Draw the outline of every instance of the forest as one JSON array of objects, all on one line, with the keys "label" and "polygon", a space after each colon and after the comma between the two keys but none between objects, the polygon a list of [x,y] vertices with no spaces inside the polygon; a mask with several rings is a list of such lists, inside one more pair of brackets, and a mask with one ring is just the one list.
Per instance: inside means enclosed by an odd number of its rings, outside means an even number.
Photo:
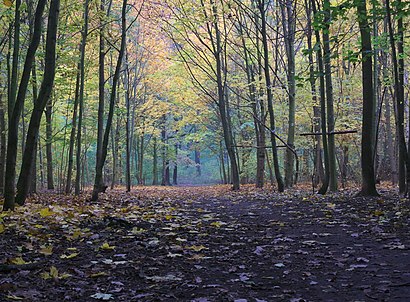
[{"label": "forest", "polygon": [[409,26],[410,2],[399,0],[123,0],[1,0],[0,13],[0,207],[0,300],[51,301],[62,299],[69,301],[117,300],[122,301],[348,301],[405,301],[410,299],[410,179]]}]

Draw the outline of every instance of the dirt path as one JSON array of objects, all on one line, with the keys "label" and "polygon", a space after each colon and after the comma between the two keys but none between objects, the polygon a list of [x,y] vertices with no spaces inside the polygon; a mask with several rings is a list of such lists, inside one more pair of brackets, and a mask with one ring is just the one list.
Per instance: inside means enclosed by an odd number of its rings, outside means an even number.
[{"label": "dirt path", "polygon": [[[282,195],[266,191],[256,191],[248,187],[239,193],[230,192],[226,187],[178,187],[174,188],[137,188],[131,195],[116,191],[108,193],[100,203],[89,204],[81,200],[73,201],[66,197],[42,196],[19,213],[2,218],[6,229],[0,236],[1,251],[0,280],[0,301],[22,298],[26,301],[95,301],[106,299],[114,301],[299,301],[410,301],[410,245],[408,204],[394,196],[373,199],[351,198],[348,194],[324,197],[314,196],[295,191]],[[49,214],[44,210],[46,204],[55,204],[49,207]],[[20,258],[25,263],[11,264]]]}]

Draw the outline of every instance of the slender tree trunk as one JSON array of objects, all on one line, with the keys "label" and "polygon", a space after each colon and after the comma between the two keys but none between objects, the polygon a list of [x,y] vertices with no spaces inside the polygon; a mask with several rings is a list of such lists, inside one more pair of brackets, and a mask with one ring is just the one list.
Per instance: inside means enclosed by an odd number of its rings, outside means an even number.
[{"label": "slender tree trunk", "polygon": [[[328,133],[332,133],[334,130],[334,119],[333,96],[332,70],[331,61],[330,38],[329,33],[331,21],[331,7],[330,0],[324,0],[323,6],[325,27],[323,31],[324,57],[324,66],[326,86],[327,129]],[[335,134],[328,134],[328,149],[329,171],[329,188],[331,192],[337,191],[337,164],[336,159]]]},{"label": "slender tree trunk", "polygon": [[272,148],[273,162],[275,174],[279,192],[284,192],[284,183],[280,172],[275,133],[276,129],[275,124],[275,120],[273,108],[273,99],[271,83],[269,67],[269,53],[267,41],[266,23],[265,10],[265,4],[263,0],[258,0],[258,4],[261,21],[261,29],[262,41],[264,53],[263,57],[264,61],[264,67],[268,106],[268,110],[270,118],[271,144]]},{"label": "slender tree trunk", "polygon": [[[8,113],[9,121],[12,120],[13,111],[14,109],[14,105],[16,100],[18,80],[18,69],[20,46],[20,21],[21,11],[20,13],[21,5],[21,0],[16,0],[15,3],[14,34],[12,63],[11,69],[10,88],[8,102]],[[37,49],[38,43],[35,49]],[[34,36],[32,40],[33,42]],[[34,58],[34,53],[33,56]]]},{"label": "slender tree trunk", "polygon": [[[105,12],[105,0],[100,0],[100,16],[99,23],[100,21],[99,44],[99,98],[98,107],[97,130],[97,140],[96,163],[96,171],[101,164],[102,156],[103,151],[102,150],[104,130],[104,116],[105,94],[104,88],[105,80],[105,44],[104,40],[105,28],[105,21],[103,17],[106,13]],[[99,191],[102,191],[104,187],[103,177],[100,178],[101,183],[97,184]]]},{"label": "slender tree trunk", "polygon": [[152,183],[154,186],[159,184],[158,177],[158,157],[157,152],[158,154],[157,147],[157,139],[155,136],[153,139],[153,183]]},{"label": "slender tree trunk", "polygon": [[53,100],[49,99],[46,106],[46,113],[45,111],[46,117],[46,146],[47,168],[47,188],[50,190],[54,190],[53,169],[52,148],[52,101]]},{"label": "slender tree trunk", "polygon": [[77,133],[76,168],[75,195],[80,195],[81,170],[82,164],[81,157],[82,159],[82,153],[81,149],[82,145],[82,125],[84,105],[84,95],[85,73],[85,53],[86,43],[88,32],[88,26],[89,4],[89,0],[85,0],[84,5],[84,13],[83,15],[84,19],[84,23],[82,33],[82,37],[80,55],[80,79],[79,102],[78,124]]},{"label": "slender tree trunk", "polygon": [[[313,120],[313,131],[318,134],[321,130],[321,125],[320,108],[317,104],[317,95],[315,70],[313,56],[312,33],[312,28],[311,15],[312,11],[311,4],[309,0],[305,0],[305,2],[307,21],[306,32],[308,49],[310,50],[308,54],[309,68],[309,79],[311,90],[313,106],[313,111],[314,115]],[[314,178],[313,180],[315,187],[320,183],[318,182],[324,182],[324,173],[322,161],[322,155],[321,140],[320,136],[316,135],[314,137],[315,148],[314,149]]]},{"label": "slender tree trunk", "polygon": [[126,191],[129,192],[131,191],[131,139],[130,130],[131,124],[130,126],[131,118],[130,97],[129,78],[128,57],[126,54],[126,58],[125,60],[127,65],[126,68],[126,72],[124,76],[125,86],[126,109]]},{"label": "slender tree trunk", "polygon": [[[285,46],[287,58],[287,71],[288,93],[288,100],[289,104],[288,115],[288,131],[287,144],[294,150],[295,128],[295,112],[296,108],[295,97],[296,90],[295,77],[295,49],[294,45],[295,41],[296,19],[293,6],[294,5],[292,0],[286,0],[281,6]],[[294,164],[294,153],[287,147],[285,155],[285,186],[290,188],[293,184]]]},{"label": "slender tree trunk", "polygon": [[6,131],[5,120],[3,95],[0,92],[0,194],[4,194],[4,171],[5,167],[6,149]]},{"label": "slender tree trunk", "polygon": [[[218,101],[218,107],[222,125],[225,144],[228,154],[232,170],[233,190],[239,190],[240,185],[239,172],[236,153],[233,144],[233,135],[231,127],[226,96],[227,91],[226,80],[224,76],[227,66],[223,66],[223,60],[222,55],[223,51],[221,35],[218,22],[219,17],[216,4],[215,4],[214,0],[209,0],[212,8],[212,25],[213,31],[208,26],[208,34],[212,41],[213,53],[216,65],[215,74],[216,78]],[[204,12],[205,10],[204,4],[202,4]]]},{"label": "slender tree trunk", "polygon": [[76,79],[76,87],[74,103],[73,108],[72,122],[71,129],[69,147],[68,160],[67,177],[66,184],[65,193],[68,194],[71,192],[72,183],[73,161],[75,142],[75,138],[77,122],[78,103],[79,97],[80,76],[79,69],[79,65],[78,63],[78,67]]},{"label": "slender tree trunk", "polygon": [[[330,178],[330,166],[328,144],[327,128],[326,119],[326,103],[325,86],[325,82],[322,51],[320,34],[318,30],[315,30],[316,43],[317,49],[316,51],[319,76],[320,107],[321,123],[322,138],[325,173],[322,185],[318,192],[320,194],[325,194],[328,190]],[[318,13],[316,7],[315,0],[311,0],[313,14],[315,15]]]},{"label": "slender tree trunk", "polygon": [[116,68],[113,76],[113,80],[111,93],[110,98],[110,103],[106,126],[103,139],[101,160],[96,170],[94,185],[92,196],[91,200],[98,200],[98,195],[100,191],[100,185],[102,181],[102,173],[107,153],[107,149],[109,140],[109,135],[111,128],[114,111],[116,93],[117,85],[119,79],[120,71],[125,50],[126,28],[126,12],[127,0],[123,0],[122,9],[122,14],[121,21],[122,25],[121,34],[121,45],[118,57]]},{"label": "slender tree trunk", "polygon": [[54,82],[56,65],[56,46],[59,12],[60,4],[60,0],[51,0],[48,19],[46,44],[45,57],[45,66],[43,79],[37,100],[32,112],[28,128],[26,142],[26,147],[24,151],[20,173],[17,185],[17,192],[16,201],[19,205],[23,205],[25,201],[28,192],[31,179],[31,175],[33,160],[35,144],[37,139],[42,115],[48,101],[50,97]]},{"label": "slender tree trunk", "polygon": [[[42,27],[42,17],[46,2],[46,0],[39,0],[35,14],[34,29],[31,41],[28,49],[18,92],[17,98],[14,98],[13,86],[17,83],[13,83],[14,61],[14,56],[13,59],[13,65],[11,89],[11,95],[12,99],[9,99],[9,127],[7,143],[7,156],[5,178],[5,188],[4,195],[5,199],[4,203],[3,210],[14,210],[15,204],[15,189],[16,167],[17,148],[18,140],[18,124],[25,98],[29,82],[32,65],[34,60],[36,51],[40,42]],[[15,5],[19,4],[16,8],[16,18],[19,17],[19,6],[20,1],[17,0]],[[30,171],[25,170],[24,173],[29,174]],[[17,31],[15,31],[16,38],[19,34]]]},{"label": "slender tree trunk", "polygon": [[[29,191],[30,195],[32,193],[36,193],[37,191],[37,161],[38,143],[39,137],[37,136],[34,149],[35,155],[34,153],[32,168],[31,174],[32,176],[31,186]],[[34,106],[38,96],[37,78],[36,71],[36,67],[35,60],[33,61],[32,72],[32,81],[33,85],[32,89],[33,93],[33,104]]]},{"label": "slender tree trunk", "polygon": [[173,184],[176,185],[178,184],[178,167],[177,163],[178,153],[178,144],[175,144],[175,159],[173,173]]},{"label": "slender tree trunk", "polygon": [[390,0],[386,0],[386,5],[387,19],[392,60],[393,69],[394,77],[394,86],[396,105],[396,127],[399,150],[398,166],[399,182],[399,189],[400,193],[404,193],[406,190],[406,171],[405,167],[409,164],[408,162],[406,146],[404,126],[404,92],[401,79],[397,52],[399,52],[399,57],[401,52],[396,50],[395,39],[395,34],[393,31],[392,18],[391,13]]},{"label": "slender tree trunk", "polygon": [[373,75],[371,38],[370,29],[367,18],[366,0],[357,1],[357,10],[358,20],[360,28],[361,40],[362,66],[362,82],[363,108],[362,131],[361,154],[362,186],[361,190],[359,194],[363,196],[378,196],[376,189],[375,182],[374,163],[373,159],[374,135],[375,118],[374,111],[374,104]]}]

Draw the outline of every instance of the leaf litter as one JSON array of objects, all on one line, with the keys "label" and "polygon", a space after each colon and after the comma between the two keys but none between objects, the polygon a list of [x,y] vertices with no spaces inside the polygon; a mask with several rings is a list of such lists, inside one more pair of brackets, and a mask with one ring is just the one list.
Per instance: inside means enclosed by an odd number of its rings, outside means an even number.
[{"label": "leaf litter", "polygon": [[312,195],[302,190],[293,189],[282,195],[267,189],[259,191],[247,185],[239,192],[231,192],[227,186],[208,187],[136,187],[132,193],[125,193],[119,189],[103,194],[99,202],[88,202],[85,195],[76,198],[49,193],[33,196],[27,205],[13,213],[2,213],[0,217],[0,301],[22,300],[27,301],[80,301],[91,300],[132,301],[307,301],[328,300],[364,301],[370,299],[400,301],[410,300],[410,271],[409,208],[408,201],[401,199],[392,192],[386,191],[383,198],[359,198],[347,191],[329,196]]}]

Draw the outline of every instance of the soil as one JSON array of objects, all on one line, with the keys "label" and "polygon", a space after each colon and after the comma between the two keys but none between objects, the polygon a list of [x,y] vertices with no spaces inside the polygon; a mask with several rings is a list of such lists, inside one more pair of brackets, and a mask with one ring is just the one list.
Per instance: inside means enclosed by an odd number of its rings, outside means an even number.
[{"label": "soil", "polygon": [[13,213],[3,213],[0,217],[0,248],[0,301],[22,300],[27,301],[191,301],[199,302],[216,301],[293,301],[410,301],[410,230],[409,201],[398,197],[393,190],[381,190],[381,197],[373,198],[356,197],[352,191],[343,191],[336,194],[323,196],[309,193],[307,189],[293,189],[283,194],[268,190],[257,190],[248,185],[239,192],[231,192],[227,186],[203,186],[199,187],[135,187],[131,193],[125,193],[123,189],[109,190],[95,203],[87,201],[88,194],[77,197],[46,193],[32,197],[27,204]]}]

